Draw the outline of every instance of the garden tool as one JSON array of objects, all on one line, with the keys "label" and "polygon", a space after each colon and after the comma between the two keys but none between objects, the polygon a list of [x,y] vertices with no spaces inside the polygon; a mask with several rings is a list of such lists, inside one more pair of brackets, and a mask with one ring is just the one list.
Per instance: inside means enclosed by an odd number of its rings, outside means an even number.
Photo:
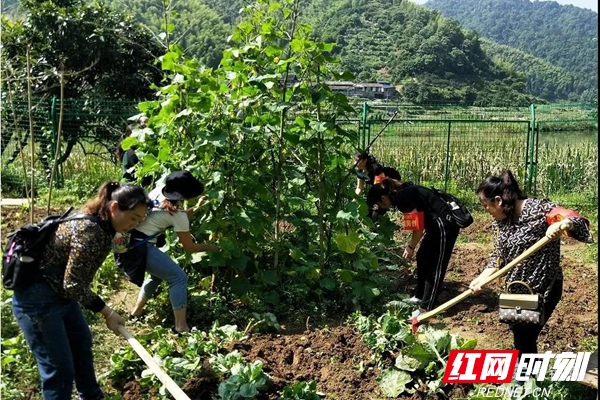
[{"label": "garden tool", "polygon": [[[410,320],[409,320],[412,326],[412,333],[415,334],[420,323],[446,310],[470,296],[474,293],[472,289],[469,289],[459,295],[434,309],[426,312],[414,311]],[[502,277],[517,265],[529,257],[550,242],[549,238],[545,236],[508,264],[488,277],[485,281],[480,284],[482,288],[498,278]],[[572,223],[566,219],[559,228],[564,231],[570,228]]]},{"label": "garden tool", "polygon": [[159,366],[153,358],[123,325],[118,326],[119,331],[126,339],[140,357],[163,384],[175,400],[191,400],[165,371]]}]

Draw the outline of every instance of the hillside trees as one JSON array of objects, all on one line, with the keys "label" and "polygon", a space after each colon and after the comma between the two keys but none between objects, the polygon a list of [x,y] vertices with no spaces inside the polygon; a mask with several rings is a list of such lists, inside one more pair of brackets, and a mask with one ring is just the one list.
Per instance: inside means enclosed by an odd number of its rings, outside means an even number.
[{"label": "hillside trees", "polygon": [[[541,84],[551,86],[558,84],[557,91],[551,96],[586,101],[597,100],[598,74],[598,13],[572,6],[564,6],[552,1],[497,0],[493,1],[465,0],[429,0],[426,6],[439,11],[444,15],[458,20],[465,27],[474,30],[480,35],[501,44],[507,45],[538,57],[564,70],[564,77],[557,77],[555,72],[536,72],[538,85],[541,74],[550,74],[552,82]],[[538,89],[544,91],[555,89],[548,87]],[[572,85],[563,86],[572,78]],[[566,89],[570,90],[567,96],[562,92]],[[529,73],[530,69],[519,71]]]},{"label": "hillside trees", "polygon": [[472,32],[464,32],[457,22],[443,17],[438,13],[409,2],[398,2],[390,0],[378,0],[363,2],[346,0],[337,2],[320,14],[312,12],[313,23],[320,37],[338,41],[337,51],[343,66],[356,75],[361,80],[388,80],[396,85],[403,99],[409,101],[450,101],[465,104],[483,104],[503,103],[510,99],[520,103],[529,103],[535,98],[524,94],[525,78],[508,67],[495,64],[482,49],[478,36]]},{"label": "hillside trees", "polygon": [[212,68],[217,67],[221,59],[222,52],[225,48],[227,38],[231,32],[231,27],[225,24],[219,15],[212,10],[201,0],[172,1],[168,0],[110,0],[111,7],[120,12],[129,14],[153,33],[154,37],[161,42],[165,50],[172,44],[177,44],[183,50],[186,55],[195,57],[201,64]]},{"label": "hillside trees", "polygon": [[508,68],[511,68],[524,74],[526,78],[526,91],[534,95],[550,101],[567,100],[572,93],[575,79],[573,75],[562,68],[552,64],[549,62],[517,49],[486,39],[481,39],[482,46],[497,64],[506,64]]}]

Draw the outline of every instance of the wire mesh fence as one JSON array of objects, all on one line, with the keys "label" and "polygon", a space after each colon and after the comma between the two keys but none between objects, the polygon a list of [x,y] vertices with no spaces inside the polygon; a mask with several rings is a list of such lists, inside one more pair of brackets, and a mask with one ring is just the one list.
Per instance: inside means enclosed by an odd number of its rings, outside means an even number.
[{"label": "wire mesh fence", "polygon": [[119,178],[115,157],[115,148],[124,136],[126,126],[131,123],[128,119],[138,114],[136,101],[119,101],[103,99],[66,99],[62,105],[62,119],[60,101],[55,98],[42,97],[33,99],[31,103],[31,113],[28,100],[5,98],[2,107],[0,151],[2,155],[2,193],[4,197],[12,196],[25,197],[30,186],[41,188],[47,187],[54,169],[53,181],[59,187],[76,179],[95,180],[94,186],[98,186],[99,181]]},{"label": "wire mesh fence", "polygon": [[449,191],[471,197],[481,181],[491,174],[496,174],[505,169],[511,169],[530,195],[547,197],[572,192],[568,201],[574,205],[597,205],[597,168],[598,164],[597,147],[597,104],[573,104],[534,106],[463,107],[449,105],[365,104],[362,115],[362,139],[358,146],[364,148],[373,141],[389,116],[397,112],[397,116],[373,143],[369,151],[385,164],[398,168],[404,180],[441,187]]},{"label": "wire mesh fence", "polygon": [[[597,204],[597,104],[574,104],[523,106],[472,107],[443,104],[404,104],[371,102],[357,106],[357,114],[340,123],[349,129],[358,130],[360,139],[357,148],[364,149],[383,130],[369,150],[381,161],[400,170],[405,180],[433,185],[458,194],[472,195],[479,183],[489,174],[510,168],[520,181],[526,183],[530,194],[549,197],[556,193],[573,192],[572,203]],[[35,98],[30,104],[24,99],[5,98],[1,113],[2,197],[24,197],[33,180],[37,188],[47,187],[54,162],[58,162],[54,181],[59,185],[81,186],[81,193],[95,189],[103,180],[120,178],[120,170],[113,154],[133,116],[139,115],[136,102],[104,99],[68,99],[63,102],[61,119],[61,103],[55,98]],[[395,117],[389,125],[383,128],[395,112]]]}]

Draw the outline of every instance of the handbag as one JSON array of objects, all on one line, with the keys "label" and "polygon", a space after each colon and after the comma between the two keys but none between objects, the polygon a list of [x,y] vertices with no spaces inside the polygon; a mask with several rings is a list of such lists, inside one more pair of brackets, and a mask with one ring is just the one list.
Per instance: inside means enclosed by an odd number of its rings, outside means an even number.
[{"label": "handbag", "polygon": [[[527,283],[523,281],[514,281],[506,286],[506,293],[500,294],[499,301],[499,322],[515,325],[524,325],[539,326],[543,325],[545,321],[544,308],[544,298],[541,294],[535,293]],[[520,284],[528,288],[529,294],[516,294],[508,293],[509,287],[515,284]]]}]

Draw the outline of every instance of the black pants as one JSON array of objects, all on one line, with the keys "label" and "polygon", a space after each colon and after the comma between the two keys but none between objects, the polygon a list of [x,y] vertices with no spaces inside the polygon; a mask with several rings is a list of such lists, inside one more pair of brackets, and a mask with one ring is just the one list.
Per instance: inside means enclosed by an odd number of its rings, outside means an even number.
[{"label": "black pants", "polygon": [[543,325],[538,326],[512,325],[511,328],[514,338],[514,345],[515,349],[519,350],[519,355],[526,353],[537,353],[537,339],[546,322],[550,317],[555,309],[562,296],[563,288],[563,280],[558,280],[557,278],[544,304],[545,320]]},{"label": "black pants", "polygon": [[436,300],[442,286],[453,249],[460,230],[456,224],[449,218],[443,217],[435,220],[433,226],[428,226],[420,246],[416,257],[417,265],[417,286],[415,296],[422,299],[421,307],[427,310],[431,310],[434,306]]}]

